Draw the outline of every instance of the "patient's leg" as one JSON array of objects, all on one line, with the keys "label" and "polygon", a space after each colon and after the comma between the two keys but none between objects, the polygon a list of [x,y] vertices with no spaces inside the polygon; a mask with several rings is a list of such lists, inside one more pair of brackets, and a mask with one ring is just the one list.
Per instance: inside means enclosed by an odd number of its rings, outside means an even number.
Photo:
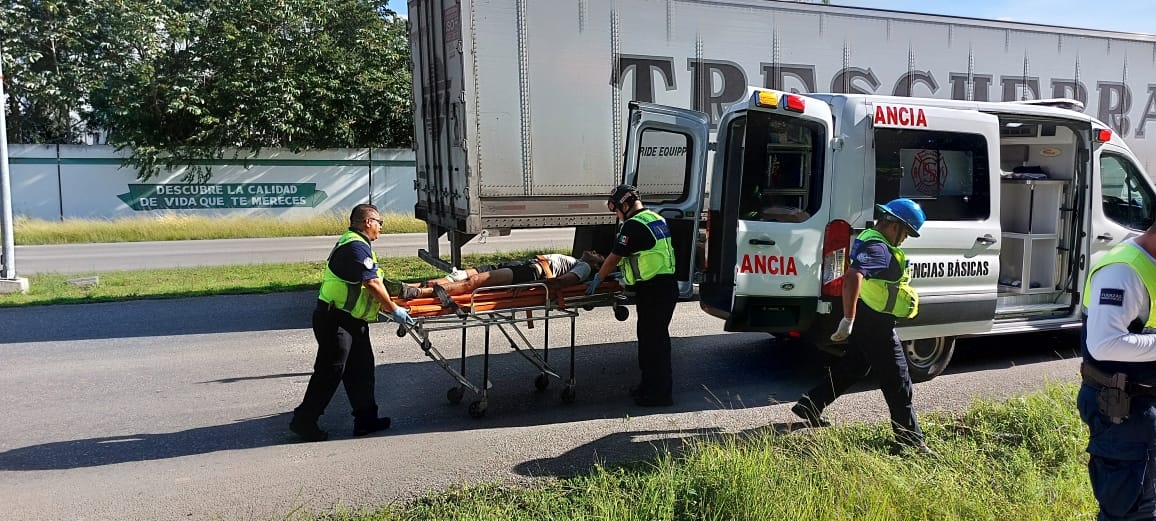
[{"label": "patient's leg", "polygon": [[[450,295],[461,295],[471,293],[478,288],[511,284],[513,280],[513,273],[511,269],[507,268],[502,268],[479,273],[471,276],[467,279],[459,282],[449,283],[443,282],[436,284],[445,288]],[[420,297],[434,297],[434,292],[432,287],[419,288],[421,292]]]}]

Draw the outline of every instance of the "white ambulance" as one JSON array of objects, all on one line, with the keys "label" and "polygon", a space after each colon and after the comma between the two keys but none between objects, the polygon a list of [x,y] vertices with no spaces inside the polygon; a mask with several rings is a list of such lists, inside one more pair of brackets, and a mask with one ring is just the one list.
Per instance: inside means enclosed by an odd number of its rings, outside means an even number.
[{"label": "white ambulance", "polygon": [[[698,282],[701,308],[726,322],[726,331],[759,331],[826,344],[841,316],[841,287],[852,239],[873,222],[875,205],[902,196],[919,202],[928,217],[919,238],[908,238],[903,245],[920,299],[919,315],[897,324],[915,381],[930,379],[944,371],[959,336],[1029,332],[1080,327],[1080,294],[1087,269],[1112,246],[1142,232],[1153,221],[1156,196],[1136,157],[1108,126],[1082,112],[1077,101],[979,102],[865,95],[789,93],[751,88],[745,100],[730,107],[719,121],[716,144],[709,142],[710,118],[698,111],[632,102],[625,162],[625,181],[638,186],[647,205],[667,217],[674,237],[684,295]],[[661,150],[683,150],[675,168]]]}]

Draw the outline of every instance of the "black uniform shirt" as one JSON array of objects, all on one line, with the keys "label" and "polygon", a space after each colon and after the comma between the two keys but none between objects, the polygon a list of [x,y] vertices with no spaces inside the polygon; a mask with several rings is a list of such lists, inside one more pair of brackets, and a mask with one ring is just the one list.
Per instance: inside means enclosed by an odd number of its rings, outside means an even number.
[{"label": "black uniform shirt", "polygon": [[[653,248],[656,243],[654,236],[650,231],[647,226],[637,221],[628,219],[623,224],[613,247],[612,252],[620,256],[625,257]],[[632,216],[638,214],[635,212]]]}]

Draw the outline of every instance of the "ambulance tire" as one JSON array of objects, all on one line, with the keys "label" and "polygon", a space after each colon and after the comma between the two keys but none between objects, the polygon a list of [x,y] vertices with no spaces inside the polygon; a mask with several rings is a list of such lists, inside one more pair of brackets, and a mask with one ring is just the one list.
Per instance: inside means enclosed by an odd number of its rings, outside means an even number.
[{"label": "ambulance tire", "polygon": [[911,379],[915,383],[928,381],[940,375],[947,367],[953,355],[955,344],[955,337],[935,337],[902,342]]}]

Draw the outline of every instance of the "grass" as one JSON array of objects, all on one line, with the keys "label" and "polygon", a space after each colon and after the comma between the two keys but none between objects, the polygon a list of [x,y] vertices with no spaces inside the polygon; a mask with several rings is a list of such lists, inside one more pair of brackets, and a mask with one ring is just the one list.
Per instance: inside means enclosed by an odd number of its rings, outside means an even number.
[{"label": "grass", "polygon": [[[128,242],[209,239],[315,236],[340,235],[348,226],[348,213],[327,213],[305,218],[293,219],[261,214],[227,217],[209,217],[159,213],[159,214],[119,219],[68,219],[61,221],[53,221],[16,217],[13,222],[13,241],[17,245]],[[426,231],[425,223],[412,217],[398,214],[384,214],[383,233],[409,233]]]},{"label": "grass", "polygon": [[363,512],[343,512],[303,518],[332,521],[457,520],[810,520],[1094,520],[1097,507],[1086,479],[1086,429],[1075,413],[1075,386],[1063,385],[1002,403],[979,401],[962,415],[925,414],[921,420],[937,459],[922,457],[899,458],[887,454],[891,428],[883,425],[851,425],[811,431],[781,433],[771,429],[692,440],[680,451],[659,450],[656,459],[613,468],[594,464],[590,472],[575,477],[547,479],[539,486],[524,487],[482,484],[429,495],[411,503]]},{"label": "grass", "polygon": [[[29,277],[29,290],[27,294],[0,294],[0,307],[57,304],[69,304],[234,294],[269,293],[292,291],[318,290],[324,261],[306,262],[205,267],[190,267],[112,272],[93,274],[36,274]],[[445,275],[417,257],[392,257],[381,260],[387,278],[398,280],[421,280],[439,277]],[[490,254],[469,254],[463,256],[463,263],[467,266],[527,258],[538,253],[552,252],[513,251]],[[95,275],[99,283],[88,287],[72,284],[67,281],[86,278]]]}]

